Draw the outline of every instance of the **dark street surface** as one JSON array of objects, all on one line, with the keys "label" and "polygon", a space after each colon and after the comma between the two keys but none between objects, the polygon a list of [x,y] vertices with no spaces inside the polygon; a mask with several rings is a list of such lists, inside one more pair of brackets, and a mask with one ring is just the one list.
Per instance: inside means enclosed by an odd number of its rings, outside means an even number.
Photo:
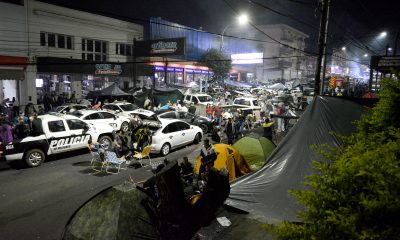
[{"label": "dark street surface", "polygon": [[[106,188],[127,181],[139,182],[151,177],[150,166],[136,169],[131,167],[115,175],[100,173],[95,174],[89,167],[91,155],[82,150],[81,152],[67,153],[61,156],[54,157],[37,168],[19,168],[2,161],[0,163],[0,239],[14,240],[29,239],[61,239],[65,224],[76,210],[89,199]],[[195,145],[193,144],[173,151],[166,158],[181,160],[183,156],[188,156],[192,163],[200,152],[201,144]],[[206,239],[221,238],[220,233],[223,229],[214,223],[208,227]],[[244,214],[230,214],[232,220],[238,221],[231,226],[238,226],[246,222],[251,222],[253,226],[253,220],[243,219]],[[224,235],[233,237],[223,239],[232,239],[242,227],[236,228],[231,227],[224,231]],[[262,136],[263,128],[257,128],[246,134]],[[165,158],[158,156],[152,156],[152,163],[160,162]],[[282,137],[282,133],[275,138],[279,141]],[[262,230],[259,236],[264,236]],[[148,164],[148,160],[142,161]],[[248,225],[244,228],[250,229]]]},{"label": "dark street surface", "polygon": [[[64,154],[65,159],[57,159],[46,162],[41,166],[36,168],[24,168],[20,169],[10,168],[7,163],[1,162],[2,168],[0,172],[0,239],[14,240],[35,239],[60,239],[65,225],[73,213],[90,198],[107,187],[119,184],[132,179],[136,182],[145,180],[151,176],[150,167],[122,170],[119,174],[112,175],[106,174],[93,174],[89,167],[91,155],[87,154],[73,155],[78,153],[68,153],[68,157]],[[201,144],[188,146],[172,152],[168,155],[168,159],[177,159],[181,160],[183,156],[187,156],[191,159],[199,154]],[[153,157],[152,162],[160,162],[165,158]],[[145,159],[144,163],[149,163]]]}]

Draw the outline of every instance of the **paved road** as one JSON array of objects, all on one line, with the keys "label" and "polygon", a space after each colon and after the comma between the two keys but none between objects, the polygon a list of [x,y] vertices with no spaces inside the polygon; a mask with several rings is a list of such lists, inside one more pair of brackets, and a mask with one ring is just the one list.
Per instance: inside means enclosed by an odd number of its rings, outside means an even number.
[{"label": "paved road", "polygon": [[[138,168],[139,169],[130,168],[123,170],[118,175],[94,174],[89,168],[90,154],[80,152],[62,156],[47,162],[37,168],[24,168],[20,169],[10,168],[3,168],[0,172],[0,239],[14,240],[49,239],[61,239],[62,233],[65,225],[72,214],[88,199],[107,187],[122,183],[132,178],[136,182],[146,179],[151,176],[150,167]],[[195,158],[200,152],[201,144],[193,144],[172,152],[168,156],[169,159],[177,159],[181,160],[183,156],[188,156],[190,160]],[[165,158],[159,157],[153,157],[151,161],[161,161]]]}]

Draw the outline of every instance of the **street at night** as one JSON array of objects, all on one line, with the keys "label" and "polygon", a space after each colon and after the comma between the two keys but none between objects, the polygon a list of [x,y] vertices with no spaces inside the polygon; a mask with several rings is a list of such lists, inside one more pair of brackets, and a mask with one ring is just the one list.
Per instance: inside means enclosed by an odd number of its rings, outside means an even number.
[{"label": "street at night", "polygon": [[398,239],[400,233],[399,208],[400,170],[399,165],[400,147],[400,36],[398,7],[393,0],[184,0],[119,0],[0,0],[0,240],[108,240],[153,239],[167,240],[326,239]]}]

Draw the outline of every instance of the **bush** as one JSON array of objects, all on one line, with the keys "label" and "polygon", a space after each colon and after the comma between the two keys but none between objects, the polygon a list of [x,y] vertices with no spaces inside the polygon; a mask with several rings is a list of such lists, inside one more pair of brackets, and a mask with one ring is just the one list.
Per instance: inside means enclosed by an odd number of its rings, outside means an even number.
[{"label": "bush", "polygon": [[295,224],[288,222],[284,222],[276,229],[281,238],[286,239],[400,239],[400,171],[399,159],[400,153],[400,105],[400,82],[387,79],[382,82],[383,89],[380,94],[380,99],[376,106],[367,113],[357,123],[357,132],[348,138],[341,137],[343,148],[337,149],[327,146],[319,146],[315,149],[323,156],[324,161],[314,163],[316,173],[307,177],[305,182],[310,190],[292,192],[305,208],[297,214],[303,220],[305,224]]}]

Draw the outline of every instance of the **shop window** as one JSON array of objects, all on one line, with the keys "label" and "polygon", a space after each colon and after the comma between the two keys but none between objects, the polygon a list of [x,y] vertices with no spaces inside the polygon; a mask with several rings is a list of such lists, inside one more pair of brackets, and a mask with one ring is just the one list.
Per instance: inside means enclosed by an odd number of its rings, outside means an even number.
[{"label": "shop window", "polygon": [[55,40],[56,42],[55,34],[48,34],[48,46],[51,47],[55,47]]},{"label": "shop window", "polygon": [[65,36],[62,35],[58,35],[57,38],[58,44],[58,48],[65,48]]}]

